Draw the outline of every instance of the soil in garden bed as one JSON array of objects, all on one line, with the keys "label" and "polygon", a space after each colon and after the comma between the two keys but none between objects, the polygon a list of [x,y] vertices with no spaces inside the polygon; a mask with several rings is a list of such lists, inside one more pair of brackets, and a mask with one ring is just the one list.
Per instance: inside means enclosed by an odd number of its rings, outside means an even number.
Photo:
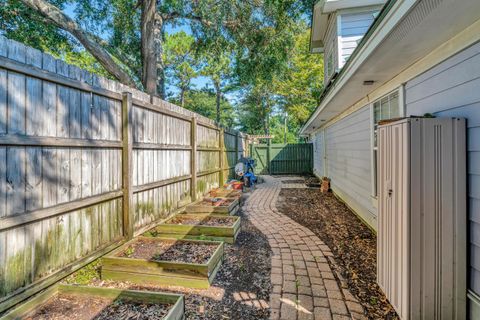
[{"label": "soil in garden bed", "polygon": [[241,221],[241,231],[234,245],[225,244],[225,259],[211,287],[206,290],[164,286],[143,286],[124,282],[104,281],[100,279],[100,264],[99,260],[82,269],[64,281],[70,283],[138,290],[149,290],[185,294],[185,314],[187,320],[214,320],[221,319],[256,320],[269,319],[269,310],[266,306],[268,301],[271,288],[270,275],[271,266],[270,262],[271,250],[268,243],[268,239],[257,229],[248,220],[240,211]]},{"label": "soil in garden bed", "polygon": [[[336,262],[340,272],[346,280],[350,291],[357,296],[360,302],[365,308],[370,319],[399,319],[376,282],[376,236],[345,204],[340,201],[331,193],[322,194],[318,189],[282,189],[277,207],[281,212],[302,225],[306,226],[328,245],[332,251]],[[313,179],[306,183],[313,183]]]},{"label": "soil in garden bed", "polygon": [[304,184],[305,182],[305,180],[301,179],[302,180],[298,179],[300,180],[281,180],[282,184]]},{"label": "soil in garden bed", "polygon": [[176,242],[145,239],[140,239],[135,241],[125,250],[118,254],[117,256],[138,259],[144,259],[156,261],[166,261],[187,263],[206,264],[213,255],[218,246],[217,244],[204,243],[181,241]]},{"label": "soil in garden bed", "polygon": [[166,222],[169,224],[186,225],[209,226],[226,226],[226,227],[234,225],[235,220],[228,217],[209,217],[211,216],[194,218],[195,217],[184,217],[178,216]]},{"label": "soil in garden bed", "polygon": [[142,320],[153,319],[151,320],[163,319],[168,313],[172,305],[152,304],[118,300],[113,301],[109,299],[100,297],[91,297],[67,294],[60,293],[56,295],[47,302],[25,317],[24,320],[72,320],[76,319],[81,320],[118,320],[137,319]]},{"label": "soil in garden bed", "polygon": [[203,206],[228,206],[235,201],[236,201],[236,199],[224,198],[208,198],[210,199],[205,199],[198,203],[198,205]]}]

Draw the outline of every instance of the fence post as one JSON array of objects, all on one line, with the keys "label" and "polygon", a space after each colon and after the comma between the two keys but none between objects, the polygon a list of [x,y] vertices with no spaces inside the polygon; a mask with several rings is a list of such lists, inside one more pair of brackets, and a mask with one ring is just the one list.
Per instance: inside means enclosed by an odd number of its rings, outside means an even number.
[{"label": "fence post", "polygon": [[132,176],[133,172],[132,163],[132,154],[133,150],[132,143],[133,143],[132,138],[131,117],[132,112],[132,94],[128,92],[124,92],[122,95],[122,174],[123,196],[123,234],[128,239],[132,239],[134,231],[133,220],[134,222],[133,216],[134,212],[132,211],[133,205],[133,199]]},{"label": "fence post", "polygon": [[219,160],[220,171],[219,176],[219,187],[222,187],[225,182],[225,173],[224,175],[225,167],[225,145],[224,141],[225,133],[223,128],[221,128],[219,132],[219,140],[220,138],[219,145],[220,149],[219,154],[220,159]]},{"label": "fence post", "polygon": [[235,164],[239,158],[238,155],[239,150],[238,137],[238,131],[236,131],[235,134]]},{"label": "fence post", "polygon": [[268,139],[267,142],[267,170],[268,174],[271,174],[271,139]]},{"label": "fence post", "polygon": [[196,161],[197,153],[197,137],[196,139],[197,131],[197,121],[195,117],[192,117],[191,122],[191,164],[191,198],[192,202],[196,200],[197,194],[197,165]]}]

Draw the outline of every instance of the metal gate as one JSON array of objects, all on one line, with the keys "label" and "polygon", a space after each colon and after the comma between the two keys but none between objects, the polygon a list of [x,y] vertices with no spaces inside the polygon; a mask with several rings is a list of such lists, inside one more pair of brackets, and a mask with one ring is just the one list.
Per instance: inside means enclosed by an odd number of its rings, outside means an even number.
[{"label": "metal gate", "polygon": [[300,143],[298,144],[262,144],[250,145],[250,155],[255,159],[256,163],[255,173],[260,174],[307,174],[312,173],[313,165],[313,145],[310,143]]}]

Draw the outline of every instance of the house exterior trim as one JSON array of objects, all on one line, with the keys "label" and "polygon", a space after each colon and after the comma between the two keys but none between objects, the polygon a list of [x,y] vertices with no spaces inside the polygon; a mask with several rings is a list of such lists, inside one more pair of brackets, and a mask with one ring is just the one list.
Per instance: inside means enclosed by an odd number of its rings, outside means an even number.
[{"label": "house exterior trim", "polygon": [[345,83],[370,55],[375,48],[381,44],[395,26],[404,17],[417,1],[415,0],[390,0],[385,6],[378,17],[363,38],[345,65],[340,71],[334,83],[327,89],[319,106],[311,115],[300,131],[300,135],[306,135],[305,131],[311,123],[321,112],[328,104],[335,95],[344,87]]},{"label": "house exterior trim", "polygon": [[319,129],[330,126],[331,125],[380,98],[386,94],[398,88],[410,80],[444,61],[449,57],[463,50],[480,41],[480,19],[469,27],[434,50],[428,55],[421,59],[377,89],[372,92],[329,121],[324,123]]}]

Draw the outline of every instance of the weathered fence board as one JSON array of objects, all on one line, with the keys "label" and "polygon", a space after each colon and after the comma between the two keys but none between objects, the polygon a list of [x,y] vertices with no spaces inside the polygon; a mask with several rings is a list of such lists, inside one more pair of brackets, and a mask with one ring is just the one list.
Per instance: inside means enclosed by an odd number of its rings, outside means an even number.
[{"label": "weathered fence board", "polygon": [[236,161],[246,150],[246,137],[239,133],[218,128],[213,121],[167,102],[116,82],[93,75],[22,44],[0,37],[0,313],[13,305],[44,288],[112,248],[166,218],[177,210],[221,184],[228,178]]}]

